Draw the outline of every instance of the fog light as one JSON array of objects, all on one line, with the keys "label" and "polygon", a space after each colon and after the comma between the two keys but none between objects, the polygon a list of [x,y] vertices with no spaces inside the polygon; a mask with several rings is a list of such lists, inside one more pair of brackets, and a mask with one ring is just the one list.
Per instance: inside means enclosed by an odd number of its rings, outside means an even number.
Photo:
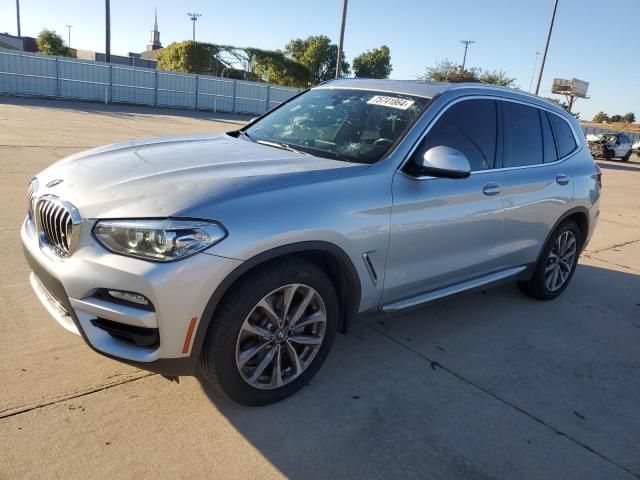
[{"label": "fog light", "polygon": [[149,302],[147,298],[140,294],[133,293],[129,292],[114,290],[108,290],[108,294],[112,297],[117,299],[134,303],[141,305],[148,306]]}]

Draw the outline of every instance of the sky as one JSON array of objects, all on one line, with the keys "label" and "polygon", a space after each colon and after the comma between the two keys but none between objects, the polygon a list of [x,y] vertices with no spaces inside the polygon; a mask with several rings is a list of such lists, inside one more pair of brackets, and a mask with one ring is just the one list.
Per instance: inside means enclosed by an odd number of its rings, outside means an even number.
[{"label": "sky", "polygon": [[[344,49],[348,61],[363,51],[385,44],[390,47],[393,69],[391,78],[414,79],[439,60],[448,59],[461,64],[464,48],[460,40],[474,40],[468,51],[467,66],[491,70],[505,70],[525,92],[529,90],[537,50],[542,53],[554,0],[349,0]],[[158,23],[163,45],[191,38],[192,26],[186,12],[197,12],[202,15],[196,26],[196,40],[215,43],[257,47],[265,49],[281,49],[290,39],[325,34],[337,44],[343,0],[243,0],[234,2],[219,0],[111,0],[112,53],[142,52],[146,47],[153,25],[154,7],[158,9]],[[560,0],[540,90],[540,95],[549,96],[553,78],[577,78],[589,82],[589,99],[577,101],[574,108],[586,120],[601,110],[613,115],[634,112],[640,121],[640,0]],[[71,47],[104,52],[104,0],[20,0],[22,35],[35,36],[44,28],[53,29],[67,38],[67,25],[71,25]],[[0,32],[16,33],[15,0],[0,0]]]}]

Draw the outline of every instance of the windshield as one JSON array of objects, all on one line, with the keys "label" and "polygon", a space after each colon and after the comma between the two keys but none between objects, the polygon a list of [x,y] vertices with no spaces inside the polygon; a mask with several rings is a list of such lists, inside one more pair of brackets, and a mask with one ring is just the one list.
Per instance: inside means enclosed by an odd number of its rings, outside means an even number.
[{"label": "windshield", "polygon": [[321,157],[361,163],[374,163],[383,157],[390,148],[417,119],[430,99],[399,94],[347,89],[315,89],[306,92],[247,128],[245,132],[250,140],[276,142],[285,147],[289,147]]}]

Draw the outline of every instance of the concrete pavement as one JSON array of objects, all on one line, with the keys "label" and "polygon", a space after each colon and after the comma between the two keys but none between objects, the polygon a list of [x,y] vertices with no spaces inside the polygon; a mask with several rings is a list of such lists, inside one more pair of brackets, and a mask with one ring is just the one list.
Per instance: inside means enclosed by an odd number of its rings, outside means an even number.
[{"label": "concrete pavement", "polygon": [[99,356],[54,322],[30,291],[27,268],[18,244],[18,229],[26,209],[26,185],[31,176],[57,159],[85,148],[136,137],[233,129],[239,118],[201,113],[0,97],[0,244],[0,385],[0,478],[239,478],[596,478],[640,478],[640,157],[628,163],[601,162],[605,183],[600,223],[569,289],[555,302],[538,302],[523,296],[511,285],[442,300],[406,314],[377,318],[356,327],[348,336],[340,335],[325,365],[309,386],[288,400],[263,408],[240,407],[217,395],[198,378],[182,378],[180,385]]}]

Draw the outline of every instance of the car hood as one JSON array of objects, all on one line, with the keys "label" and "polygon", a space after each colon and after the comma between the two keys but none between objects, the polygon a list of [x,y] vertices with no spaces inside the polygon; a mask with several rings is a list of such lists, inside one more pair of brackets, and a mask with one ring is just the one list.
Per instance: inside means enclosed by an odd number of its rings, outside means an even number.
[{"label": "car hood", "polygon": [[73,204],[84,218],[164,217],[176,213],[264,190],[280,188],[295,184],[321,182],[362,171],[367,165],[337,161],[278,149],[222,134],[210,134],[132,141],[110,145],[79,153],[58,162],[37,175],[39,184],[38,196],[45,194],[55,195]]}]

